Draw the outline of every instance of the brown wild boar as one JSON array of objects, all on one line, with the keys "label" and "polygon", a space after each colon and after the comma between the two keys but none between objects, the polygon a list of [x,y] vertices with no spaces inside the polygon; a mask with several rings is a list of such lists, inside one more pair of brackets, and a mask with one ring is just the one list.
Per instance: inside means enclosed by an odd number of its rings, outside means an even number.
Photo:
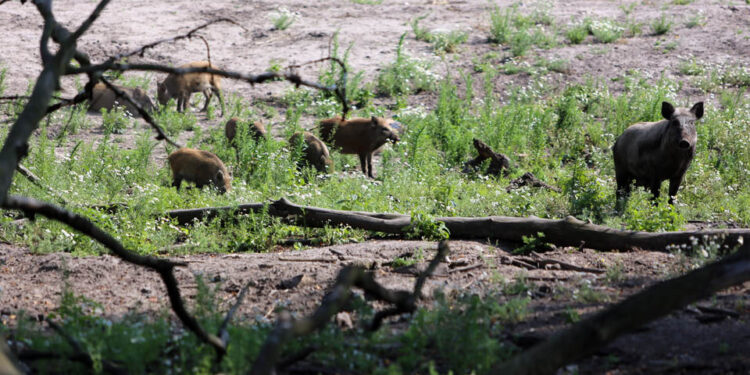
[{"label": "brown wild boar", "polygon": [[[214,92],[219,100],[221,108],[221,116],[224,116],[224,103],[221,91],[221,77],[217,75],[213,75],[208,73],[197,72],[182,75],[174,74],[169,74],[166,79],[158,84],[157,88],[158,100],[161,105],[166,105],[169,100],[173,98],[177,98],[177,108],[178,112],[182,112],[188,107],[192,93],[198,92],[202,92],[206,99],[205,104],[201,111],[206,111]],[[214,69],[218,69],[214,64],[209,65],[208,61],[198,61],[179,66],[179,68],[202,68],[209,67]]]},{"label": "brown wild boar", "polygon": [[371,178],[374,178],[374,173],[372,165],[372,154],[377,151],[388,141],[395,143],[400,140],[397,133],[389,124],[389,120],[379,117],[372,116],[371,118],[354,118],[344,121],[339,117],[323,120],[319,123],[321,138],[325,141],[337,148],[344,154],[356,154],[359,156],[362,170],[364,174]]},{"label": "brown wild boar", "polygon": [[181,184],[183,180],[195,183],[198,188],[211,184],[217,188],[219,192],[223,193],[231,189],[231,178],[224,164],[216,155],[211,152],[188,148],[181,148],[169,154],[168,159],[173,176],[173,186],[179,190]]},{"label": "brown wild boar", "polygon": [[[234,138],[236,137],[238,125],[242,126],[243,122],[239,119],[235,117],[233,117],[226,123],[225,128],[225,135],[228,140],[230,144],[234,145]],[[267,133],[265,127],[262,123],[258,121],[254,121],[249,128],[250,135],[257,141],[265,138]]]},{"label": "brown wild boar", "polygon": [[[115,92],[107,87],[104,83],[98,82],[92,89],[91,98],[88,111],[100,113],[101,109],[112,110],[117,106],[123,107],[125,111],[129,113],[134,117],[139,117],[140,115],[136,108],[124,98],[118,98]],[[155,108],[153,103],[145,91],[139,88],[133,88],[116,86],[117,88],[129,95],[135,102],[148,112],[152,112]]]},{"label": "brown wild boar", "polygon": [[629,196],[633,179],[637,185],[650,189],[654,199],[659,198],[661,183],[665,180],[669,179],[669,202],[671,203],[694,156],[697,140],[696,123],[704,114],[703,102],[698,102],[690,108],[675,108],[669,102],[663,102],[661,111],[664,119],[657,122],[637,123],[630,126],[617,138],[613,148],[613,153],[617,186],[617,199]]},{"label": "brown wild boar", "polygon": [[[332,160],[327,146],[319,139],[310,132],[304,132],[304,133],[303,157],[299,164],[300,166],[307,165],[313,166],[315,168],[320,172],[326,173],[332,169]],[[289,142],[290,146],[294,148],[299,147],[300,138],[303,134],[303,133],[297,132],[290,137]]]}]

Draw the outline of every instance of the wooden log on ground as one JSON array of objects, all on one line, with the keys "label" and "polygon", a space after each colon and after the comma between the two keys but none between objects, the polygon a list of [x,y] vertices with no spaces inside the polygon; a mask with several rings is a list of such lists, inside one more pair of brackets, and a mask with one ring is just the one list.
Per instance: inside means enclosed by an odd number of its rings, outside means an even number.
[{"label": "wooden log on ground", "polygon": [[495,374],[531,375],[540,374],[554,374],[557,369],[594,352],[617,337],[651,321],[655,320],[696,301],[706,298],[717,292],[732,286],[741,284],[750,280],[750,248],[744,250],[682,276],[659,283],[595,315],[576,324],[543,342],[501,364],[489,372]]},{"label": "wooden log on ground", "polygon": [[[451,239],[489,239],[521,242],[524,236],[536,236],[538,232],[544,233],[545,241],[560,246],[581,246],[602,251],[643,249],[659,251],[666,251],[667,245],[692,245],[695,240],[709,239],[731,248],[740,245],[746,249],[750,243],[750,229],[714,229],[655,233],[634,231],[624,231],[581,221],[571,216],[557,220],[534,217],[521,218],[498,216],[488,217],[439,217],[435,219],[444,222],[449,231]],[[353,228],[395,234],[403,234],[412,221],[409,215],[336,210],[307,206],[299,206],[283,198],[272,203],[255,203],[233,206],[175,210],[166,212],[166,217],[175,218],[182,225],[197,219],[214,217],[221,213],[235,212],[237,214],[267,210],[269,215],[293,220],[299,225],[315,227],[347,225]]]}]

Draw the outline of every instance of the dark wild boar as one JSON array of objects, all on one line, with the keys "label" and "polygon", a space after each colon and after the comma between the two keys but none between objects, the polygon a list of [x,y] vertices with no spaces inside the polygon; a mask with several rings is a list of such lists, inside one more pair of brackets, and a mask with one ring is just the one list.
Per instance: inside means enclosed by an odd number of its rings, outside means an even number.
[{"label": "dark wild boar", "polygon": [[319,124],[320,132],[322,139],[337,148],[344,154],[356,154],[359,156],[362,170],[364,174],[371,178],[374,178],[374,171],[372,165],[372,154],[377,151],[388,141],[395,143],[399,141],[399,137],[396,131],[389,125],[390,121],[381,117],[372,116],[371,118],[354,118],[344,121],[339,117],[323,120]]},{"label": "dark wild boar", "polygon": [[694,156],[697,140],[696,123],[704,114],[703,102],[698,102],[690,108],[675,108],[669,102],[663,102],[661,111],[664,119],[658,122],[638,123],[629,126],[617,139],[613,148],[613,153],[617,186],[617,201],[629,195],[631,188],[631,182],[635,180],[636,185],[650,189],[654,199],[659,198],[661,185],[664,180],[669,180],[669,202],[673,204],[673,199]]},{"label": "dark wild boar", "polygon": [[[225,128],[225,135],[230,144],[234,145],[234,140],[236,136],[238,127],[246,126],[244,122],[237,118],[233,117],[226,123]],[[258,121],[253,121],[252,126],[248,126],[250,135],[257,141],[265,138],[267,133],[265,127],[262,123]]]},{"label": "dark wild boar", "polygon": [[[134,117],[139,117],[140,115],[136,108],[124,98],[118,97],[114,91],[110,89],[103,83],[99,82],[92,88],[92,92],[88,110],[91,112],[100,112],[102,108],[110,111],[119,106],[129,113]],[[148,112],[152,112],[155,108],[153,103],[145,91],[139,88],[134,88],[115,86],[128,95],[143,109]]]},{"label": "dark wild boar", "polygon": [[[206,99],[205,104],[201,111],[206,111],[214,92],[219,100],[221,108],[221,116],[224,116],[224,103],[221,91],[221,78],[220,76],[202,72],[197,72],[180,75],[176,74],[169,74],[166,79],[158,84],[157,88],[158,100],[161,105],[166,105],[170,99],[177,98],[177,111],[182,112],[188,107],[192,93],[199,92],[203,93]],[[218,69],[215,65],[210,64],[206,61],[198,61],[189,63],[179,66],[179,68],[209,68]]]},{"label": "dark wild boar", "polygon": [[[314,167],[317,171],[326,173],[332,169],[332,160],[328,149],[324,143],[310,132],[306,132],[302,133],[298,132],[292,135],[289,140],[289,143],[292,148],[302,147],[303,149],[299,166],[309,165]],[[304,145],[300,145],[300,139],[304,134]]]},{"label": "dark wild boar", "polygon": [[169,154],[168,159],[173,176],[173,186],[179,190],[181,184],[183,180],[195,183],[199,189],[206,185],[212,185],[217,188],[219,192],[223,193],[231,189],[231,178],[224,164],[216,155],[211,152],[188,148],[181,148]]}]

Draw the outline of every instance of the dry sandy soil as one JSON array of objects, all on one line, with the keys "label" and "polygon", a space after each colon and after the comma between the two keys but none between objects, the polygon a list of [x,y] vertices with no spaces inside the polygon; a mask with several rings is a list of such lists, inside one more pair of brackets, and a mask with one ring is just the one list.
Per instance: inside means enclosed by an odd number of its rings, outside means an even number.
[{"label": "dry sandy soil", "polygon": [[[343,46],[353,43],[349,63],[372,81],[384,65],[394,60],[398,36],[411,30],[407,23],[419,15],[430,14],[421,24],[431,29],[468,31],[469,41],[443,60],[433,55],[430,46],[409,34],[404,47],[410,55],[435,61],[436,73],[472,72],[472,60],[492,51],[499,53],[498,62],[511,54],[506,47],[486,43],[491,4],[484,0],[460,1],[385,1],[378,5],[357,4],[351,1],[128,1],[113,1],[78,45],[97,62],[115,53],[132,50],[148,42],[182,33],[193,27],[219,17],[232,17],[248,30],[229,24],[215,24],[201,33],[210,42],[212,61],[224,68],[246,72],[262,72],[277,61],[283,65],[304,62],[327,56],[330,37],[338,29]],[[520,9],[535,9],[546,4],[556,23],[564,29],[569,22],[584,17],[626,19],[624,9],[631,3],[635,4],[629,17],[644,23],[644,34],[605,45],[589,40],[580,45],[563,44],[550,50],[533,49],[528,61],[541,58],[569,60],[568,72],[547,74],[544,79],[560,87],[592,77],[609,80],[636,68],[649,77],[663,76],[688,82],[678,71],[679,62],[691,59],[720,66],[748,63],[750,52],[750,6],[743,1],[698,1],[679,7],[668,1],[578,1],[522,2]],[[683,258],[655,252],[607,253],[562,248],[543,256],[584,267],[603,269],[621,264],[623,279],[612,282],[602,274],[550,269],[525,269],[507,264],[513,245],[492,246],[478,242],[452,242],[451,263],[444,264],[426,286],[427,296],[438,288],[450,293],[472,292],[487,294],[501,289],[502,279],[511,280],[522,272],[534,285],[530,292],[532,313],[529,321],[508,329],[510,334],[539,338],[565,324],[564,312],[571,307],[584,315],[606,305],[606,301],[585,303],[566,291],[588,284],[614,302],[666,277],[688,269]],[[198,273],[217,288],[218,297],[227,305],[245,283],[252,282],[251,292],[241,312],[274,319],[273,306],[282,305],[294,311],[308,312],[316,305],[342,265],[360,262],[375,267],[378,279],[390,287],[407,288],[414,282],[414,270],[395,269],[387,264],[396,257],[423,249],[429,260],[434,243],[376,240],[363,243],[266,254],[195,255],[178,258],[190,266],[177,272],[185,295],[195,296],[196,285],[193,275]],[[680,311],[619,339],[570,370],[582,373],[750,373],[749,291],[741,286],[700,304],[731,310],[731,316],[706,314],[693,307]],[[155,274],[133,267],[111,256],[75,258],[63,253],[37,256],[26,249],[0,244],[0,319],[11,324],[19,310],[26,310],[33,316],[54,311],[59,302],[64,277],[75,291],[102,304],[104,310],[91,313],[118,316],[130,311],[145,312],[163,310],[167,304],[163,288]],[[38,43],[42,22],[33,5],[13,1],[0,6],[0,66],[7,68],[6,95],[23,94],[40,69]],[[202,41],[192,40],[159,46],[136,61],[177,64],[206,58]],[[288,85],[281,83],[257,86],[225,80],[224,90],[252,102],[265,102],[279,108],[278,99]],[[96,2],[54,1],[57,19],[69,27],[77,26],[95,6]],[[299,14],[299,19],[286,31],[273,30],[269,14],[282,6]],[[527,85],[532,78],[527,74],[498,75],[494,83],[497,92],[503,93],[509,85]],[[664,12],[675,22],[671,31],[663,36],[650,35],[648,24]],[[685,101],[712,100],[687,83],[680,91]],[[431,108],[435,101],[434,93],[412,96],[411,105]],[[705,25],[689,29],[684,23],[696,14],[702,14]],[[72,77],[63,80],[62,96],[75,95]],[[200,127],[218,126],[223,119],[208,120],[200,115]],[[285,281],[304,274],[301,284],[288,288]],[[300,73],[314,79],[319,67],[307,67]],[[95,130],[77,135],[85,139],[99,139]],[[155,97],[157,75],[152,75],[149,93]],[[664,51],[663,44],[676,43],[674,51]],[[623,90],[620,82],[611,82],[613,90]],[[390,105],[388,99],[375,99],[377,104]],[[269,120],[272,125],[283,120],[281,115]]]}]

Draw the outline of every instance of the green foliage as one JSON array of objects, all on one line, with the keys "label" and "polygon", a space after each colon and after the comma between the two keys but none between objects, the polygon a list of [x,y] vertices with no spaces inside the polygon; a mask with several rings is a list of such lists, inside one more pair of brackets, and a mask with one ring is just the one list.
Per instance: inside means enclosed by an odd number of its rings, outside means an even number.
[{"label": "green foliage", "polygon": [[649,194],[643,193],[641,194],[633,194],[625,211],[623,219],[627,229],[632,230],[652,232],[681,230],[686,222],[685,219],[674,206],[666,202],[667,197],[662,196],[656,205],[648,198]]},{"label": "green foliage", "polygon": [[690,4],[695,0],[672,0],[672,4],[679,5],[686,5]]},{"label": "green foliage", "polygon": [[536,45],[542,48],[551,48],[557,44],[555,33],[545,33],[545,26],[551,25],[553,20],[548,11],[536,9],[530,14],[522,14],[518,11],[517,6],[512,6],[502,10],[496,5],[490,13],[490,31],[489,41],[498,44],[510,44],[511,52],[514,56],[524,56],[531,46]]},{"label": "green foliage", "polygon": [[5,91],[7,88],[6,78],[7,74],[7,70],[4,66],[0,66],[0,95],[3,95]]},{"label": "green foliage", "polygon": [[[483,373],[490,369],[492,365],[508,357],[511,352],[504,346],[494,337],[500,333],[499,317],[510,319],[523,318],[526,302],[513,302],[513,307],[505,307],[492,300],[483,300],[475,295],[462,297],[455,301],[451,301],[440,295],[431,310],[421,310],[415,314],[410,325],[400,340],[401,345],[396,363],[401,369],[427,370],[426,365],[432,360],[438,360],[455,373],[463,374],[472,372]],[[431,348],[430,355],[425,357],[424,348]]]},{"label": "green foliage", "polygon": [[619,39],[623,35],[624,28],[615,21],[604,19],[602,20],[590,20],[587,25],[589,33],[594,36],[594,39],[602,43],[612,43]]},{"label": "green foliage", "polygon": [[673,23],[664,13],[658,18],[654,19],[651,24],[652,32],[656,35],[661,35],[665,34],[671,30]]},{"label": "green foliage", "polygon": [[411,223],[405,230],[409,238],[418,238],[436,241],[447,239],[449,238],[450,233],[444,222],[438,221],[433,217],[422,212],[412,212]]},{"label": "green foliage", "polygon": [[704,26],[706,22],[706,18],[702,13],[698,12],[690,17],[685,23],[685,26],[689,28],[700,27]]},{"label": "green foliage", "polygon": [[291,26],[299,17],[298,14],[287,9],[288,8],[281,7],[276,11],[272,13],[269,17],[271,20],[275,30],[285,30]]},{"label": "green foliage", "polygon": [[704,67],[700,64],[693,58],[693,59],[683,61],[679,64],[678,68],[679,72],[685,75],[691,76],[695,76],[700,75],[704,73]]},{"label": "green foliage", "polygon": [[[357,108],[362,108],[367,106],[373,97],[372,85],[368,83],[364,83],[364,71],[353,72],[353,68],[349,65],[348,61],[351,50],[354,44],[350,44],[341,56],[338,35],[338,30],[332,38],[331,57],[335,57],[341,60],[346,67],[347,74],[344,76],[342,67],[335,61],[331,60],[326,69],[322,70],[319,76],[319,81],[327,86],[342,85],[342,79],[346,79],[346,94],[347,100],[354,103]],[[335,99],[334,112],[340,112],[341,103],[338,103],[333,93],[323,91],[319,91],[315,94],[317,100]]]},{"label": "green foliage", "polygon": [[429,15],[423,15],[416,18],[409,22],[416,39],[422,41],[432,43],[432,47],[434,52],[439,54],[455,52],[458,45],[463,44],[468,38],[468,33],[461,31],[435,32],[423,27],[418,24]]},{"label": "green foliage", "polygon": [[588,36],[589,32],[588,25],[584,23],[579,23],[581,24],[576,24],[572,26],[567,30],[565,34],[567,38],[571,44],[579,44]]},{"label": "green foliage", "polygon": [[424,91],[431,91],[435,89],[438,78],[437,75],[430,71],[431,65],[429,62],[410,57],[403,52],[403,43],[406,35],[405,33],[400,37],[396,52],[396,60],[392,63],[382,69],[377,79],[377,91],[382,94],[390,96],[399,95],[407,95]]},{"label": "green foliage", "polygon": [[545,234],[542,232],[538,232],[536,236],[522,236],[523,245],[513,250],[513,254],[527,255],[533,252],[545,252],[550,251],[554,249],[553,245],[544,241]]},{"label": "green foliage", "polygon": [[102,127],[105,134],[122,134],[131,122],[130,121],[131,117],[120,107],[117,107],[110,111],[103,108],[101,109],[102,121]]},{"label": "green foliage", "polygon": [[614,189],[608,188],[604,185],[605,183],[598,175],[584,166],[577,165],[575,166],[569,179],[565,182],[563,190],[568,197],[570,214],[584,220],[589,219],[597,223],[601,223],[610,207],[610,200],[614,194]]},{"label": "green foliage", "polygon": [[455,52],[457,47],[467,41],[468,35],[466,32],[453,30],[448,32],[432,32],[430,39],[434,51],[439,54]]}]

